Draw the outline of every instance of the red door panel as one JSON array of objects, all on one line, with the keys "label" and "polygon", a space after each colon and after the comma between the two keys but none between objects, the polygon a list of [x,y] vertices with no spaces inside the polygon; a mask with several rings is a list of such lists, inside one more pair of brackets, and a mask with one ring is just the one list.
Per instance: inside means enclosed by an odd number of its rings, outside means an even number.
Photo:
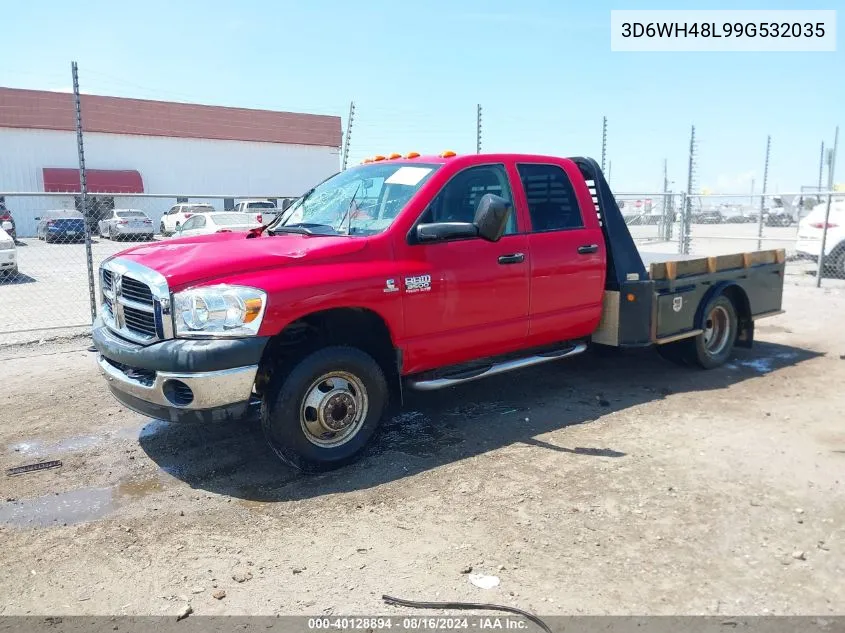
[{"label": "red door panel", "polygon": [[[600,319],[605,275],[604,244],[600,229],[579,229],[575,230],[530,234],[529,239],[529,250],[531,254],[531,304],[529,328],[529,344],[535,345],[587,336],[596,328]],[[596,253],[578,254],[578,247],[598,245]]]},{"label": "red door panel", "polygon": [[530,299],[528,345],[532,346],[588,336],[597,326],[601,315],[606,269],[606,254],[604,241],[590,193],[576,165],[569,160],[546,162],[518,162],[519,185],[515,193],[516,202],[525,209],[530,229],[528,236],[528,249],[530,253]]},{"label": "red door panel", "polygon": [[[528,331],[529,270],[526,235],[509,235],[494,243],[475,239],[409,247],[415,259],[405,263],[405,277],[396,281],[403,294],[405,321],[405,353],[403,373],[412,373],[523,348]],[[499,257],[521,253],[526,257],[522,263],[499,264]],[[430,289],[409,290],[408,286],[416,285],[413,278],[423,278],[424,284],[426,275],[430,275]]]}]

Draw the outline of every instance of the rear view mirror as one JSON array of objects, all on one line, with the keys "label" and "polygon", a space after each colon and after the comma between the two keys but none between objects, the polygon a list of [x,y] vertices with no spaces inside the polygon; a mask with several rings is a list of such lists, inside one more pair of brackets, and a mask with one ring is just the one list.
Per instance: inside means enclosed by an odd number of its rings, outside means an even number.
[{"label": "rear view mirror", "polygon": [[474,224],[477,228],[477,235],[490,242],[496,242],[501,238],[506,229],[512,208],[511,203],[501,197],[491,194],[485,194],[479,201],[476,210]]}]

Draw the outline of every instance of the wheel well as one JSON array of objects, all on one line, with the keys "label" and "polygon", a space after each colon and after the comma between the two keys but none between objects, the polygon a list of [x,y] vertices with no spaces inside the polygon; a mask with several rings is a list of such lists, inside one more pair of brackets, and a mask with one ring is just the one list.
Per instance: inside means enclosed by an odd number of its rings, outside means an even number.
[{"label": "wheel well", "polygon": [[736,341],[736,345],[740,347],[751,347],[753,342],[754,326],[750,305],[746,292],[739,285],[731,285],[724,288],[720,293],[729,299],[733,305],[737,315],[738,325],[738,333]]},{"label": "wheel well", "polygon": [[[274,377],[282,377],[304,356],[318,349],[333,345],[345,345],[355,347],[369,354],[379,363],[392,389],[401,389],[400,384],[398,351],[394,346],[387,323],[376,312],[362,308],[339,308],[316,312],[300,318],[288,324],[281,332],[270,339],[262,356],[255,388],[260,395]],[[395,403],[401,398],[391,398]]]}]

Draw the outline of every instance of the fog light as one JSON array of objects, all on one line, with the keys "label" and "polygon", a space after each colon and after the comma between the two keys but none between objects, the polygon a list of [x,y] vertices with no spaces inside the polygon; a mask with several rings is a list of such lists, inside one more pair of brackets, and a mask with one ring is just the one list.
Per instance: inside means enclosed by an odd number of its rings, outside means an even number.
[{"label": "fog light", "polygon": [[194,398],[193,392],[189,386],[180,380],[170,379],[164,382],[163,387],[163,392],[168,401],[175,406],[182,407],[190,405]]}]

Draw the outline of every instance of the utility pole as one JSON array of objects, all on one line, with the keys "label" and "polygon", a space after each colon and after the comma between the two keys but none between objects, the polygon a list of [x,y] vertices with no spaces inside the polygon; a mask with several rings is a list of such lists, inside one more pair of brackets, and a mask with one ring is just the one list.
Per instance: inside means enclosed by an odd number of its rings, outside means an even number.
[{"label": "utility pole", "polygon": [[482,108],[481,104],[477,104],[477,117],[476,134],[477,154],[481,154],[482,142]]},{"label": "utility pole", "polygon": [[72,76],[75,113],[75,125],[76,129],[80,185],[80,195],[81,209],[84,219],[84,231],[91,317],[92,326],[96,319],[97,307],[94,279],[90,219],[88,208],[87,183],[87,175],[85,162],[80,94],[77,63],[73,61],[72,66]]},{"label": "utility pole", "polygon": [[825,161],[825,145],[823,140],[821,143],[820,161],[819,164],[818,189],[818,193],[822,191],[823,181],[823,172]]},{"label": "utility pole", "polygon": [[835,132],[834,143],[833,147],[828,156],[828,181],[827,183],[828,195],[819,256],[817,273],[816,286],[820,287],[825,265],[825,254],[827,235],[829,224],[830,211],[832,202],[832,194],[834,183],[835,163],[838,146],[839,127],[837,126]]},{"label": "utility pole", "polygon": [[672,214],[672,207],[669,192],[668,167],[668,160],[664,158],[663,173],[663,191],[662,218],[663,226],[660,232],[663,239],[667,241],[671,239]]},{"label": "utility pole", "polygon": [[[607,137],[607,117],[603,116],[602,133],[601,160],[602,172],[605,172],[606,164]],[[609,175],[607,179],[609,182]]]},{"label": "utility pole", "polygon": [[695,188],[695,126],[691,125],[691,130],[689,150],[688,175],[687,188],[685,199],[682,224],[683,228],[679,243],[679,252],[683,254],[689,254],[691,238],[692,195]]},{"label": "utility pole", "polygon": [[765,205],[765,196],[767,191],[768,173],[770,156],[771,142],[771,138],[770,134],[767,138],[767,140],[763,181],[760,205],[760,211],[758,221],[758,235],[757,250],[761,250],[762,246],[762,240],[764,221],[763,216]]},{"label": "utility pole", "polygon": [[347,127],[344,142],[342,161],[342,171],[345,171],[348,163],[349,147],[351,136],[351,132],[353,124],[355,112],[355,106],[354,101],[351,100],[347,122]]}]

